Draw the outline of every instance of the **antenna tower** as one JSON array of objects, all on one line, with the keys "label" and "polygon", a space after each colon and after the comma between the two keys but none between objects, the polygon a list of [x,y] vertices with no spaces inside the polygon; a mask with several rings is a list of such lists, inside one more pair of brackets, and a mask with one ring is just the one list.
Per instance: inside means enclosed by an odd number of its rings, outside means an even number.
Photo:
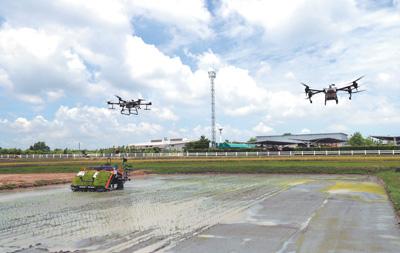
[{"label": "antenna tower", "polygon": [[212,70],[208,72],[211,84],[211,147],[214,148],[216,147],[216,140],[215,121],[215,97],[214,80],[216,77],[216,72]]}]

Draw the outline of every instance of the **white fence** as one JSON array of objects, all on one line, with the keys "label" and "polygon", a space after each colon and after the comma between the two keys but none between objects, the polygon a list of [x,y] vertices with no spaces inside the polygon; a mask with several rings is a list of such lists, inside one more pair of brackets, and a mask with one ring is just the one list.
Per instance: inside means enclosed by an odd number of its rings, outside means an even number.
[{"label": "white fence", "polygon": [[118,158],[122,157],[143,159],[144,158],[174,158],[185,157],[207,157],[211,158],[216,157],[267,157],[311,156],[372,156],[370,155],[379,156],[385,155],[390,156],[400,155],[400,150],[336,150],[334,151],[280,151],[246,152],[190,152],[168,153],[123,153],[115,154],[93,153],[85,155],[79,154],[30,154],[16,155],[6,154],[0,155],[0,159],[70,159],[93,158],[105,159],[106,158]]}]

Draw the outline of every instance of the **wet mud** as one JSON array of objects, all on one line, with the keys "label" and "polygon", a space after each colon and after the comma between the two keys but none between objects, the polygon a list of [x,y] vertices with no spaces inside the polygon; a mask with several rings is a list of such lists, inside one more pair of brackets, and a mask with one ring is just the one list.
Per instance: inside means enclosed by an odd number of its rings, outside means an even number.
[{"label": "wet mud", "polygon": [[127,183],[125,190],[103,193],[72,193],[67,185],[0,193],[0,252],[206,252],[398,252],[400,245],[400,236],[393,210],[380,186],[366,177],[359,176],[233,175],[176,175],[174,176],[148,176],[135,179]]}]

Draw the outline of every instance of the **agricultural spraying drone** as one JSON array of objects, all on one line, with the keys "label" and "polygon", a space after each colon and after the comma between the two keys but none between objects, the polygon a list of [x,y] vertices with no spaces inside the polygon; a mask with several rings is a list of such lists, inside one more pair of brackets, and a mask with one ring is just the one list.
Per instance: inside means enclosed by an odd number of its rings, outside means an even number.
[{"label": "agricultural spraying drone", "polygon": [[114,95],[118,98],[118,102],[107,101],[107,104],[110,106],[109,109],[117,109],[113,106],[118,105],[121,109],[120,113],[124,115],[129,115],[133,114],[134,115],[138,115],[138,110],[141,109],[141,106],[145,106],[144,110],[150,110],[150,108],[149,107],[153,104],[150,102],[146,102],[148,103],[143,102],[145,101],[144,99],[140,99],[127,101],[123,99],[120,96],[116,95]]},{"label": "agricultural spraying drone", "polygon": [[324,93],[325,95],[325,105],[328,100],[335,100],[337,105],[338,103],[338,99],[337,92],[342,91],[346,92],[350,95],[349,96],[350,101],[352,97],[352,94],[361,92],[366,90],[358,90],[359,86],[358,81],[364,77],[365,76],[362,76],[357,79],[353,81],[348,83],[347,86],[345,86],[341,88],[336,88],[335,84],[331,84],[328,88],[320,89],[322,90],[315,89],[311,89],[307,84],[303,83],[301,83],[305,88],[305,92],[308,100],[312,103],[311,99],[313,95],[320,93]]}]

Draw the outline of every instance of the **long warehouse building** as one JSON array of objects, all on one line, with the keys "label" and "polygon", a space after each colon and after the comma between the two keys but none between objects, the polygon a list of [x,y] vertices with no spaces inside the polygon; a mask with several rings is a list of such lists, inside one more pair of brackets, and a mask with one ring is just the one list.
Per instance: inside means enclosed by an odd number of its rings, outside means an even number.
[{"label": "long warehouse building", "polygon": [[286,134],[282,135],[262,136],[256,136],[256,141],[252,142],[258,145],[265,146],[303,146],[307,147],[324,145],[329,146],[341,146],[348,142],[348,135],[344,133],[320,133],[318,134]]}]

